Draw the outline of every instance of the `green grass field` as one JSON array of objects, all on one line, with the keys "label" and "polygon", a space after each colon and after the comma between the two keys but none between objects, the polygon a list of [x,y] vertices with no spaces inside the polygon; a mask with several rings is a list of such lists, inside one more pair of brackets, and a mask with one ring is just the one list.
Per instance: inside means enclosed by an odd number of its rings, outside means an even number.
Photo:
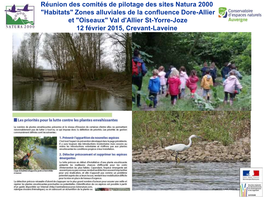
[{"label": "green grass field", "polygon": [[168,111],[135,111],[133,114],[133,127],[132,125],[133,133],[133,149],[138,149],[144,147],[150,147],[160,146],[162,147],[178,143],[188,143],[187,138],[193,134],[201,136],[207,141],[218,141],[226,145],[228,145],[241,138],[250,136],[250,111],[200,111],[192,112],[188,111],[184,112]]}]

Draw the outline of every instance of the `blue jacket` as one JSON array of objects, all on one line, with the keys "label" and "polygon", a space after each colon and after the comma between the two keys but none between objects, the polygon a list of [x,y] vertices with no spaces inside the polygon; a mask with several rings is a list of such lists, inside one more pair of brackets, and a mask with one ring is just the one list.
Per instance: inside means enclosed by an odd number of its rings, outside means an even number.
[{"label": "blue jacket", "polygon": [[209,70],[211,68],[207,67],[203,67],[201,70],[202,74],[202,78],[205,74],[206,76],[206,70]]},{"label": "blue jacket", "polygon": [[217,75],[217,71],[215,67],[214,69],[210,69],[210,75],[211,75],[213,79],[215,79]]},{"label": "blue jacket", "polygon": [[230,70],[231,69],[227,66],[226,66],[222,68],[221,73],[222,77],[225,78],[226,78],[226,74],[227,76],[229,72]]},{"label": "blue jacket", "polygon": [[169,69],[166,73],[165,78],[169,79],[167,78],[170,76],[171,70],[172,69]]},{"label": "blue jacket", "polygon": [[140,62],[142,66],[142,76],[145,76],[146,72],[147,74],[147,69],[144,62],[141,58],[134,56],[133,58],[134,62]]},{"label": "blue jacket", "polygon": [[154,93],[158,93],[160,89],[160,79],[157,77],[153,78],[155,77],[151,77],[149,81],[148,90],[149,88],[150,92]]}]

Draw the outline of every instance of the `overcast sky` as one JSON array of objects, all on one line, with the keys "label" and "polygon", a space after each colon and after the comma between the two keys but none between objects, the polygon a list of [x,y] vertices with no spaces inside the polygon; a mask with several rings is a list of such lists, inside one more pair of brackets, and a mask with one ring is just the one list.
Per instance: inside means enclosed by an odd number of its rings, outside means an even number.
[{"label": "overcast sky", "polygon": [[[19,33],[13,33],[13,48],[14,52],[18,52],[17,51],[19,48],[23,39],[24,39],[25,35],[25,33],[21,33],[17,32]],[[42,59],[40,55],[41,54],[42,46],[42,42],[44,37],[43,36],[41,37],[40,52],[38,56],[38,66],[42,66],[45,69],[51,69],[51,67],[49,63],[45,60]],[[44,35],[43,33],[42,35]]]},{"label": "overcast sky", "polygon": [[[104,55],[103,56],[103,60],[104,60],[111,63],[112,66],[115,70],[114,65],[114,56],[113,52],[114,50],[114,46],[112,46],[112,43],[110,39],[106,39],[106,40],[103,46],[102,47]],[[17,32],[19,33],[13,33],[13,48],[14,52],[17,52],[21,44],[21,43],[25,36],[25,33],[21,33]],[[38,56],[38,66],[42,66],[45,69],[52,69],[50,65],[47,60],[42,59],[40,55],[41,55],[42,51],[42,45],[44,37],[45,34],[43,33],[41,37],[40,46],[40,52]]]}]

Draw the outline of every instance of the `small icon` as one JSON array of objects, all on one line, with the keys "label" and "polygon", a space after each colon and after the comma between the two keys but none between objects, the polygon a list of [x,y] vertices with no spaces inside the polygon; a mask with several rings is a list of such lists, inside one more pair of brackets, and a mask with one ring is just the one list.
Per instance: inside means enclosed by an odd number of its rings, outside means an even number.
[{"label": "small icon", "polygon": [[34,10],[30,10],[28,9],[28,5],[27,3],[23,9],[17,9],[19,10],[28,12],[26,11],[32,11]]},{"label": "small icon", "polygon": [[250,175],[250,171],[248,170],[243,170],[243,176],[249,176]]},{"label": "small icon", "polygon": [[247,195],[248,189],[246,183],[243,185],[244,184],[240,184],[240,197],[247,197]]},{"label": "small icon", "polygon": [[259,170],[253,170],[253,174],[254,172],[253,176],[259,176]]},{"label": "small icon", "polygon": [[34,6],[29,6],[28,4],[20,6],[16,6],[15,4],[12,6],[6,6],[5,13],[6,11],[6,25],[27,25],[27,24],[31,25],[35,25],[35,19],[34,10]]},{"label": "small icon", "polygon": [[227,8],[225,7],[219,7],[219,13],[218,17],[221,18],[226,18],[227,16]]},{"label": "small icon", "polygon": [[14,12],[12,13],[16,12],[20,12],[21,11],[16,11],[16,6],[14,4],[11,9],[7,10],[4,10],[8,12]]}]

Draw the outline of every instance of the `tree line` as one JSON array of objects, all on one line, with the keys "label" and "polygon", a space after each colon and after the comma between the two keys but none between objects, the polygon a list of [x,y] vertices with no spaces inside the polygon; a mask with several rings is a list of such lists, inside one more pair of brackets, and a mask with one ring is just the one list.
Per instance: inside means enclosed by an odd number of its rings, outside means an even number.
[{"label": "tree line", "polygon": [[[38,58],[39,52],[41,57],[45,60],[56,70],[57,78],[65,80],[69,80],[73,78],[73,74],[76,74],[80,83],[85,86],[84,82],[86,79],[91,80],[96,80],[104,77],[105,73],[112,72],[113,70],[109,60],[102,60],[104,55],[111,52],[114,56],[114,70],[118,72],[124,72],[127,74],[131,74],[132,35],[128,33],[48,33],[42,34],[36,33],[31,33],[26,35],[19,48],[18,51],[13,54],[13,72],[20,75],[38,78],[38,70],[42,68],[38,64]],[[107,42],[111,42],[111,46],[107,47],[103,45]],[[41,37],[43,37],[43,43],[39,42]]]},{"label": "tree line", "polygon": [[169,65],[173,65],[177,68],[184,65],[189,72],[195,66],[199,66],[206,62],[214,62],[219,69],[223,67],[225,62],[230,62],[235,63],[239,70],[244,72],[247,74],[251,74],[251,32],[185,32],[181,33],[133,33],[133,45],[140,49],[143,58],[148,64],[148,66],[155,67],[162,65],[168,68]]},{"label": "tree line", "polygon": [[42,34],[36,33],[31,33],[29,34],[25,34],[25,38],[23,39],[17,52],[13,52],[12,63],[13,61],[13,74],[18,74],[27,77],[34,77],[34,78],[40,75],[39,70],[42,68],[37,65],[38,61],[39,50],[40,40]]},{"label": "tree line", "polygon": [[37,150],[36,144],[37,145],[51,145],[56,146],[57,144],[57,137],[46,137],[42,138],[38,137],[14,137],[14,153],[18,151],[19,150],[26,152],[32,152]]}]

